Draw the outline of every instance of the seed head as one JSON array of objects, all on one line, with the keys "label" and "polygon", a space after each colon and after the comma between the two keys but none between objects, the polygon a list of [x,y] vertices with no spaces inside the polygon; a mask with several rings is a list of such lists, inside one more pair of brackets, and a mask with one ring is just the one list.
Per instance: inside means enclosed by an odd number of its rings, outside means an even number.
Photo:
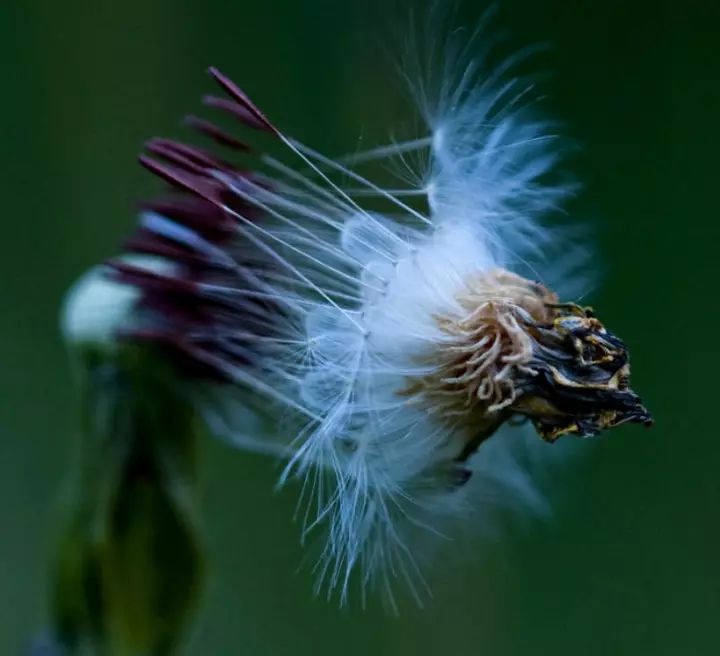
[{"label": "seed head", "polygon": [[[449,56],[436,99],[424,83],[417,97],[428,134],[335,161],[283,134],[232,81],[214,69],[209,70],[226,97],[206,96],[204,104],[279,142],[298,161],[296,167],[250,150],[240,139],[204,119],[192,117],[188,124],[234,154],[224,159],[197,147],[163,139],[150,140],[140,162],[172,187],[171,196],[147,203],[127,250],[163,259],[169,266],[158,272],[121,261],[110,262],[107,275],[137,289],[136,322],[122,337],[161,345],[185,375],[215,380],[246,395],[249,406],[273,420],[275,433],[286,437],[280,453],[288,461],[280,482],[301,478],[305,533],[325,523],[329,534],[318,568],[320,582],[345,595],[352,570],[361,569],[363,583],[378,583],[387,593],[394,575],[415,585],[419,574],[407,527],[435,529],[447,516],[463,515],[474,499],[463,492],[474,472],[485,492],[490,480],[509,484],[501,498],[510,506],[538,504],[540,494],[514,458],[514,441],[499,433],[491,449],[482,444],[512,419],[528,418],[542,438],[551,443],[562,435],[589,436],[626,422],[651,423],[649,414],[630,388],[627,347],[586,308],[561,300],[548,281],[567,282],[558,250],[581,260],[579,251],[543,219],[573,190],[571,185],[550,182],[561,150],[547,124],[530,116],[527,105],[528,86],[519,78],[501,82],[506,67],[485,77]],[[395,158],[406,168],[398,188],[381,187],[364,171],[369,164]],[[239,435],[247,427],[247,412],[229,426]],[[411,161],[423,162],[423,169],[407,175]],[[535,270],[542,283],[524,277]],[[491,460],[493,450],[509,457]]]}]

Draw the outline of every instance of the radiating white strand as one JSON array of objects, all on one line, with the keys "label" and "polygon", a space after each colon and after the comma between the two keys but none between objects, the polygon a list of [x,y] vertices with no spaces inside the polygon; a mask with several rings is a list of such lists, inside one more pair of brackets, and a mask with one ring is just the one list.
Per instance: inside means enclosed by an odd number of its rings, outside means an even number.
[{"label": "radiating white strand", "polygon": [[[281,199],[275,195],[248,181],[242,182],[248,185],[254,194],[244,191],[233,181],[226,182],[232,191],[244,199],[306,236],[310,241],[305,243],[315,243],[317,247],[346,262],[349,260],[348,255],[341,249],[326,241],[317,239],[317,234],[296,221],[284,215],[266,203],[261,201],[260,197],[264,196],[275,205],[286,205],[290,210],[298,211],[294,205],[288,202],[282,203]],[[315,213],[311,215],[300,210],[301,214],[306,217],[315,217]]]},{"label": "radiating white strand", "polygon": [[275,236],[255,224],[255,223],[229,207],[224,205],[223,210],[236,218],[242,223],[238,225],[238,230],[248,239],[266,252],[283,266],[291,271],[310,286],[313,290],[327,301],[331,305],[347,316],[356,326],[359,331],[364,332],[364,327],[355,321],[345,309],[341,307],[321,289],[271,247],[251,233],[245,226],[253,228],[261,234],[277,241]]},{"label": "radiating white strand", "polygon": [[[312,255],[279,236],[276,232],[272,232],[261,228],[250,221],[246,222],[256,228],[258,232],[264,235],[269,239],[276,242],[302,257],[308,260],[317,266],[328,271],[334,275],[352,282],[356,284],[367,286],[375,291],[382,292],[382,289],[372,287],[361,281],[356,277],[344,272]],[[244,193],[236,186],[227,181],[225,183],[235,192],[251,202],[259,208],[267,212],[271,215],[299,229],[300,227],[297,223],[281,215],[263,203]],[[238,212],[234,212],[233,216],[239,216]],[[332,247],[328,248],[333,251]],[[317,239],[315,243],[317,247]]]},{"label": "radiating white strand", "polygon": [[272,158],[263,156],[263,162],[286,175],[290,178],[295,180],[315,193],[337,204],[346,211],[346,216],[352,215],[354,211],[358,212],[382,230],[390,237],[402,243],[401,238],[378,220],[370,213],[364,210],[355,200],[350,197],[313,164],[309,162],[313,171],[317,173],[323,181],[329,184],[331,190],[336,192],[339,196],[335,196],[329,191],[296,171]]},{"label": "radiating white strand", "polygon": [[341,164],[354,165],[391,157],[407,152],[415,151],[430,146],[432,142],[432,136],[428,136],[395,144],[382,146],[340,157],[336,161]]},{"label": "radiating white strand", "polygon": [[[257,191],[260,196],[265,196],[269,202],[276,206],[281,206],[303,217],[321,222],[333,229],[338,233],[342,230],[350,214],[346,211],[343,216],[343,220],[339,221],[334,221],[328,218],[324,213],[315,211],[311,209],[307,205],[293,202],[283,197],[282,195],[276,194],[264,189],[258,185],[253,185],[253,188]],[[321,206],[325,204],[313,197],[292,188],[284,184],[281,188],[286,194],[300,194],[307,199]],[[381,257],[388,258],[388,255],[379,250],[374,251]],[[337,253],[339,257],[348,255],[343,251],[337,248]],[[313,235],[314,233],[303,227],[299,227],[301,231]],[[382,224],[373,218],[377,227],[381,227]],[[372,244],[364,244],[372,249]],[[389,234],[395,236],[391,231]]]},{"label": "radiating white strand", "polygon": [[387,191],[363,177],[359,174],[312,149],[294,140],[288,140],[287,143],[294,150],[306,161],[312,165],[311,161],[307,157],[313,157],[328,167],[337,171],[366,186],[379,194],[403,210],[423,223],[432,225],[432,221],[414,209],[404,203]]}]

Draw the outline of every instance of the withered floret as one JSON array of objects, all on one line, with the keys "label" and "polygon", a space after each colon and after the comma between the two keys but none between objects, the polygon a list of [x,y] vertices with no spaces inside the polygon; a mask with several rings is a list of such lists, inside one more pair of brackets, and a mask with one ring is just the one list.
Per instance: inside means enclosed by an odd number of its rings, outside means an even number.
[{"label": "withered floret", "polygon": [[428,410],[456,420],[467,426],[468,441],[458,459],[465,460],[503,423],[515,416],[527,417],[544,440],[553,442],[563,435],[593,436],[605,429],[629,422],[652,424],[651,417],[638,396],[629,387],[630,370],[626,345],[605,328],[589,308],[570,303],[560,303],[557,296],[546,287],[505,270],[497,269],[478,276],[469,282],[459,301],[463,312],[456,316],[436,317],[438,324],[447,338],[434,358],[437,372],[411,384],[405,394],[421,393],[429,401]]}]

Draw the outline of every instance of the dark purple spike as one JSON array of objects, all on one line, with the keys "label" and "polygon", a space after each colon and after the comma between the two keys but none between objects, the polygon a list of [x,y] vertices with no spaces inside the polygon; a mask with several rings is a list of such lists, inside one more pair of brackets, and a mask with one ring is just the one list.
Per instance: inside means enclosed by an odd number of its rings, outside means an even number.
[{"label": "dark purple spike", "polygon": [[[150,254],[164,259],[171,269],[154,271],[118,259],[107,264],[107,276],[131,286],[138,291],[136,328],[122,331],[122,337],[154,344],[165,351],[186,375],[231,380],[236,367],[253,366],[254,353],[252,342],[235,337],[238,333],[265,334],[273,331],[274,313],[281,311],[267,300],[256,298],[244,270],[267,265],[251,253],[234,246],[242,241],[234,214],[254,220],[262,216],[260,209],[235,189],[234,183],[244,180],[267,187],[267,182],[202,148],[165,138],[156,138],[149,141],[139,160],[143,166],[176,189],[165,197],[141,203],[147,213],[141,216],[140,224],[125,245],[125,252]],[[229,113],[245,125],[280,136],[276,129],[241,89],[214,68],[209,72],[229,96],[205,98],[207,104]],[[247,145],[211,122],[190,115],[185,122],[219,144],[243,152],[251,150]]]},{"label": "dark purple spike", "polygon": [[145,148],[150,154],[161,158],[175,166],[184,169],[190,173],[202,176],[206,174],[206,167],[198,163],[187,157],[175,147],[174,143],[166,140],[154,139],[145,143]]},{"label": "dark purple spike", "polygon": [[249,146],[243,142],[237,139],[212,123],[203,119],[190,115],[184,118],[185,124],[212,139],[217,143],[242,152],[250,152],[251,150]]},{"label": "dark purple spike", "polygon": [[124,250],[131,252],[149,254],[162,256],[174,261],[183,261],[187,258],[194,259],[200,259],[197,255],[190,253],[187,246],[171,242],[163,237],[156,234],[148,229],[140,228],[129,238],[125,240],[123,244]]},{"label": "dark purple spike", "polygon": [[227,161],[220,159],[198,147],[192,146],[173,140],[156,138],[149,141],[145,146],[148,147],[155,145],[181,155],[191,161],[205,168],[229,171],[236,171],[236,167]]},{"label": "dark purple spike", "polygon": [[173,167],[161,163],[156,160],[141,154],[138,159],[144,167],[170,184],[179,188],[190,191],[216,205],[222,205],[222,201],[217,182],[207,178],[198,177]]},{"label": "dark purple spike", "polygon": [[254,117],[258,127],[262,126],[266,130],[279,136],[279,132],[243,91],[233,82],[225,76],[216,67],[210,67],[208,72],[228,94],[238,102],[248,113]]},{"label": "dark purple spike", "polygon": [[185,351],[190,360],[189,365],[197,367],[199,366],[210,372],[214,373],[215,377],[222,382],[231,382],[233,377],[232,370],[239,365],[246,366],[250,364],[250,360],[236,358],[234,362],[227,359],[220,354],[215,354],[210,350],[201,346],[190,344],[185,345]]},{"label": "dark purple spike", "polygon": [[233,273],[238,269],[232,258],[226,256],[220,257],[213,253],[201,252],[186,244],[181,244],[170,240],[145,229],[139,229],[124,244],[126,250],[135,253],[144,253],[148,255],[157,255],[184,266],[184,274],[196,276],[211,271]]},{"label": "dark purple spike", "polygon": [[231,298],[209,295],[192,279],[188,277],[178,277],[155,272],[124,262],[116,260],[112,260],[106,263],[110,271],[110,276],[117,281],[136,287],[144,292],[143,304],[152,307],[164,307],[163,315],[167,315],[170,308],[178,309],[185,313],[189,312],[197,316],[214,316],[219,308],[236,312],[242,312],[247,306],[247,302],[237,302]]},{"label": "dark purple spike", "polygon": [[207,106],[219,109],[228,113],[247,126],[258,130],[267,131],[266,126],[256,119],[257,118],[244,107],[233,100],[211,95],[205,95],[202,99],[203,104]]},{"label": "dark purple spike", "polygon": [[181,220],[191,220],[201,217],[215,223],[227,225],[228,229],[234,224],[221,209],[202,198],[195,196],[182,194],[177,196],[157,198],[140,203],[140,207],[157,213]]},{"label": "dark purple spike", "polygon": [[155,272],[117,260],[110,260],[106,264],[112,272],[111,276],[118,281],[135,286],[147,292],[178,293],[185,295],[198,295],[197,285],[192,281],[185,278],[180,278]]},{"label": "dark purple spike", "polygon": [[189,270],[197,272],[208,270],[224,271],[228,272],[234,270],[234,266],[217,258],[210,258],[206,255],[190,249],[187,245],[175,243],[146,229],[138,229],[135,234],[124,242],[124,249],[128,252],[139,253],[163,257],[176,263],[184,265]]},{"label": "dark purple spike", "polygon": [[163,198],[147,201],[141,204],[142,208],[176,220],[196,230],[205,237],[213,241],[222,241],[234,235],[236,226],[234,219],[217,206],[200,197],[184,195],[174,198]]}]

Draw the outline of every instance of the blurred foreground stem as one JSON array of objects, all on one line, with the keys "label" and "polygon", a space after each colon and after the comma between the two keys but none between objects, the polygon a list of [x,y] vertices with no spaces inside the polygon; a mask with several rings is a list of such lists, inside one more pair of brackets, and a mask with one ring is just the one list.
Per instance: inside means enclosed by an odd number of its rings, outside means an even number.
[{"label": "blurred foreground stem", "polygon": [[56,563],[52,605],[56,638],[67,654],[96,654],[105,656],[172,655],[196,605],[202,578],[202,559],[196,509],[196,455],[198,422],[192,407],[183,398],[168,363],[145,348],[132,345],[115,345],[114,349],[86,345],[78,349],[82,395],[83,423],[76,485]]}]

